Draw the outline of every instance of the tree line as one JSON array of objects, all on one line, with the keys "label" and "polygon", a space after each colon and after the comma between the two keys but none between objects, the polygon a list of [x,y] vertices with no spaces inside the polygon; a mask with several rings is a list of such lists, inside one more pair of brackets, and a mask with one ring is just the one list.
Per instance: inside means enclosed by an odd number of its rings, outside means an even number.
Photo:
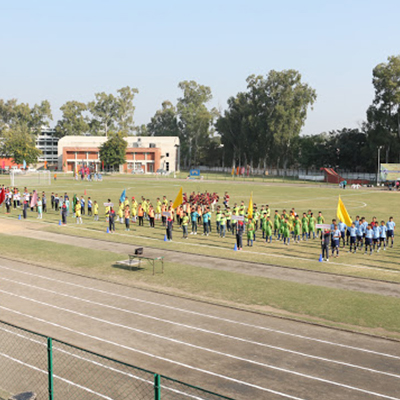
[{"label": "tree line", "polygon": [[[212,96],[211,88],[193,81],[181,81],[178,86],[183,93],[174,103],[166,99],[148,123],[136,127],[134,121],[134,99],[139,90],[128,86],[117,90],[116,94],[96,93],[93,100],[87,103],[72,100],[67,102],[61,107],[62,115],[60,120],[56,122],[55,129],[58,136],[75,135],[99,135],[123,137],[127,135],[154,136],[176,136],[180,138],[182,167],[202,165],[217,166],[248,166],[267,169],[272,167],[285,169],[291,167],[314,169],[327,166],[343,169],[371,172],[376,170],[377,147],[381,149],[383,162],[400,162],[400,56],[392,56],[372,70],[372,82],[375,92],[373,102],[366,111],[366,119],[360,127],[353,129],[346,128],[303,136],[301,132],[308,114],[317,100],[316,90],[302,80],[301,73],[295,70],[271,71],[265,75],[250,75],[247,79],[247,89],[228,99],[226,108],[223,112],[209,106]],[[32,107],[13,99],[6,101],[0,99],[0,115],[1,155],[20,158],[21,154],[28,154],[37,159],[34,149],[34,138],[43,126],[49,126],[52,116],[50,104],[46,101]]]}]

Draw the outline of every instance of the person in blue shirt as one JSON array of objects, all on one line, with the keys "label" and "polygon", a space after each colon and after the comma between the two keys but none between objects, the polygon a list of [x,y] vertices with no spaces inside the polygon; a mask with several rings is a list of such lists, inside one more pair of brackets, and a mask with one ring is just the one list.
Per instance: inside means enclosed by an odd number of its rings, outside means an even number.
[{"label": "person in blue shirt", "polygon": [[345,247],[346,243],[345,244],[346,238],[346,229],[347,227],[345,223],[341,221],[340,221],[338,225],[338,228],[341,234],[341,238],[343,242],[343,248]]},{"label": "person in blue shirt", "polygon": [[372,255],[372,244],[373,238],[374,232],[373,234],[372,226],[369,224],[365,233],[365,253],[363,254],[367,254],[368,248],[369,246],[370,250],[370,255]]},{"label": "person in blue shirt", "polygon": [[389,247],[393,248],[394,240],[394,235],[395,225],[396,225],[394,221],[393,222],[393,217],[390,217],[389,220],[386,225],[387,227],[387,247],[389,244],[389,239],[391,239],[391,246]]},{"label": "person in blue shirt", "polygon": [[386,250],[386,245],[387,231],[387,227],[384,221],[381,221],[380,232],[380,241],[378,251],[379,252],[383,244],[383,248],[385,252]]},{"label": "person in blue shirt", "polygon": [[[378,252],[380,239],[380,227],[379,227],[376,222],[373,226],[373,248],[374,252],[376,248],[377,252]],[[371,225],[372,227],[372,224]]]},{"label": "person in blue shirt", "polygon": [[361,250],[363,246],[364,228],[364,227],[360,222],[357,227],[357,225],[356,224],[357,236],[357,248],[359,248]]},{"label": "person in blue shirt", "polygon": [[353,222],[351,226],[351,227],[348,228],[349,236],[350,234],[350,245],[349,252],[352,252],[353,247],[354,249],[354,253],[356,253],[357,249],[357,245],[356,241],[357,237],[357,229],[355,225],[355,222]]},{"label": "person in blue shirt", "polygon": [[355,224],[356,229],[359,225],[360,223],[360,218],[357,214],[356,219],[354,222]]},{"label": "person in blue shirt", "polygon": [[198,217],[199,215],[197,211],[196,211],[194,207],[193,207],[191,211],[191,215],[192,229],[191,235],[197,235],[198,221]]},{"label": "person in blue shirt", "polygon": [[203,217],[203,235],[208,236],[209,234],[209,223],[210,213],[208,209],[208,207],[203,214],[202,219]]},{"label": "person in blue shirt", "polygon": [[[337,257],[335,258],[339,257],[339,250],[341,233],[337,225],[338,224],[334,224],[334,228],[332,232],[332,256]],[[334,256],[335,251],[336,251],[336,255]]]}]

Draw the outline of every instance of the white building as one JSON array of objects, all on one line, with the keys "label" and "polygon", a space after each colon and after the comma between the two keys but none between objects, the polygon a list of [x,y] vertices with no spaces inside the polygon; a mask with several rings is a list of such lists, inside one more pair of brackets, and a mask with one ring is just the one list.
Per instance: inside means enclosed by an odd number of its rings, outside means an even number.
[{"label": "white building", "polygon": [[[162,170],[169,172],[179,171],[180,145],[179,137],[145,137],[129,136],[124,139],[128,142],[126,154],[126,164],[120,166],[120,172],[125,172],[129,173],[135,170],[141,169],[145,173],[153,173]],[[107,141],[107,137],[101,136],[65,136],[58,141],[58,169],[67,172],[74,172],[82,166],[87,166],[97,172],[103,168],[99,157],[99,149],[101,145]]]},{"label": "white building", "polygon": [[58,144],[59,138],[57,137],[54,129],[43,128],[41,132],[36,139],[36,147],[43,152],[38,159],[38,163],[47,161],[48,164],[58,164]]}]

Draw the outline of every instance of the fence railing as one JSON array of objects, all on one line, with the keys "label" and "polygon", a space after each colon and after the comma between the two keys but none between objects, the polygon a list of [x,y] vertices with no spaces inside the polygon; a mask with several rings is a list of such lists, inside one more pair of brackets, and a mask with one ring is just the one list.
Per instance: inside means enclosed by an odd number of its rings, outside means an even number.
[{"label": "fence railing", "polygon": [[232,399],[116,360],[95,353],[7,323],[0,321],[0,399],[6,400],[9,396],[19,393],[28,391],[35,392],[38,400],[47,399],[52,400],[56,399],[93,400],[103,399],[114,400],[134,399],[149,400],[168,400],[203,399],[211,400]]}]

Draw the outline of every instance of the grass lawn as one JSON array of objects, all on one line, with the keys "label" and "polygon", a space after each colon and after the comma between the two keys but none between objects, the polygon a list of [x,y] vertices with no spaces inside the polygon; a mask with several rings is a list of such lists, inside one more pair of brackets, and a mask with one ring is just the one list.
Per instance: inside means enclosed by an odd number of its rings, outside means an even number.
[{"label": "grass lawn", "polygon": [[[140,176],[106,176],[103,182],[88,182],[74,181],[70,176],[59,174],[59,179],[48,187],[34,187],[40,191],[45,190],[50,203],[50,192],[68,193],[71,200],[74,194],[89,196],[100,204],[100,221],[96,222],[87,216],[83,216],[84,225],[77,225],[71,216],[66,227],[58,227],[59,215],[53,211],[44,215],[43,221],[37,221],[35,213],[28,212],[29,221],[37,223],[39,239],[41,230],[147,246],[162,250],[166,248],[182,252],[253,262],[271,264],[294,268],[328,272],[342,275],[400,282],[400,247],[396,242],[394,248],[371,256],[349,254],[343,250],[338,259],[331,259],[330,263],[319,263],[320,245],[318,240],[285,246],[280,241],[267,244],[258,237],[253,248],[245,248],[243,252],[233,252],[234,238],[229,233],[225,239],[217,238],[214,217],[213,232],[209,237],[190,235],[188,240],[181,239],[181,232],[175,226],[173,242],[163,242],[164,230],[158,222],[155,229],[133,226],[131,232],[126,232],[123,225],[116,223],[117,235],[107,235],[103,204],[109,197],[116,205],[122,191],[126,189],[129,200],[134,195],[138,200],[143,196],[155,202],[156,198],[165,195],[173,201],[182,185],[184,192],[201,191],[218,192],[221,197],[226,190],[231,196],[230,205],[242,201],[247,205],[252,191],[254,202],[260,205],[268,204],[272,211],[295,208],[299,214],[311,208],[316,215],[321,210],[327,222],[335,217],[339,193],[351,216],[359,215],[371,220],[374,215],[380,220],[393,216],[395,221],[399,219],[397,206],[400,193],[372,189],[352,190],[323,185],[284,185],[261,180],[252,182],[240,180],[200,181]],[[48,252],[48,242],[25,245],[28,251],[22,252],[17,248],[24,239],[14,244],[15,237],[8,238],[5,230],[2,239],[5,256],[22,258],[24,253],[31,261],[34,254],[38,262],[87,274],[103,277],[111,273],[110,279],[186,295],[190,294],[203,299],[211,298],[228,304],[243,306],[322,321],[328,324],[344,324],[370,330],[382,330],[386,332],[399,332],[399,303],[397,299],[254,277],[228,272],[177,264],[167,264],[167,274],[153,276],[145,271],[132,273],[110,266],[120,258],[118,254],[88,250],[70,246],[59,252]],[[11,215],[6,215],[3,205],[0,209],[1,219],[18,219],[19,210],[12,211]],[[9,184],[8,177],[1,177],[0,183]]]},{"label": "grass lawn", "polygon": [[[53,268],[100,278],[137,287],[150,288],[165,292],[203,300],[213,299],[217,303],[245,308],[335,326],[353,329],[400,338],[400,299],[396,298],[316,286],[251,276],[242,274],[186,265],[177,263],[166,263],[164,274],[157,273],[154,277],[150,269],[131,271],[116,266],[115,262],[126,257],[122,255],[104,251],[85,249],[69,245],[52,243],[35,239],[11,236],[0,234],[0,239],[4,247],[3,256],[35,263]],[[52,250],[48,252],[50,245]]]}]

